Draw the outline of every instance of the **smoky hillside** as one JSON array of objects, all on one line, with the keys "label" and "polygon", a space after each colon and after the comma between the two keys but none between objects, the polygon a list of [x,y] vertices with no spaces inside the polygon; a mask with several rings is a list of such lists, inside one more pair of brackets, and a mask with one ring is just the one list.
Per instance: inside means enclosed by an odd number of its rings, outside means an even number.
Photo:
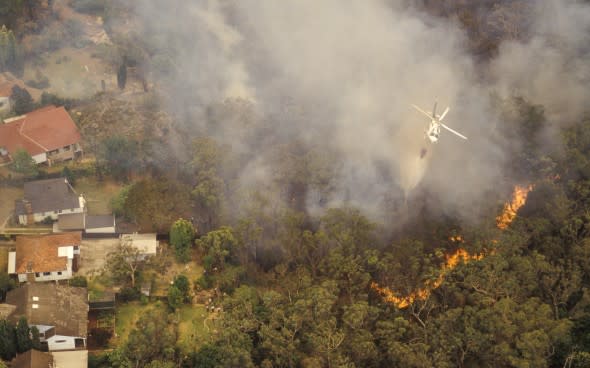
[{"label": "smoky hillside", "polygon": [[[578,3],[547,1],[528,2],[510,1],[478,6],[453,2],[435,5],[428,2],[372,1],[366,3],[331,1],[268,2],[264,1],[174,1],[164,4],[147,0],[120,5],[108,24],[113,33],[135,48],[126,56],[141,65],[150,83],[157,85],[161,108],[173,116],[174,125],[164,144],[176,161],[190,162],[194,139],[208,139],[226,154],[227,163],[215,174],[225,183],[224,194],[231,203],[231,214],[242,211],[243,195],[256,191],[285,205],[317,215],[327,208],[345,205],[361,208],[368,216],[384,223],[403,219],[417,207],[426,206],[431,211],[471,222],[490,214],[490,198],[505,198],[514,183],[515,174],[509,171],[524,148],[534,142],[540,155],[559,149],[556,129],[583,115],[587,92],[587,31],[581,24],[588,24],[588,7]],[[437,100],[439,112],[450,105],[446,124],[470,137],[466,142],[443,132],[443,140],[432,146],[423,137],[429,120],[411,107],[414,103],[430,111]],[[544,106],[545,123],[528,131],[515,127],[515,120],[523,119],[519,104]],[[486,30],[470,27],[474,21]],[[162,158],[161,168],[170,163]]]}]

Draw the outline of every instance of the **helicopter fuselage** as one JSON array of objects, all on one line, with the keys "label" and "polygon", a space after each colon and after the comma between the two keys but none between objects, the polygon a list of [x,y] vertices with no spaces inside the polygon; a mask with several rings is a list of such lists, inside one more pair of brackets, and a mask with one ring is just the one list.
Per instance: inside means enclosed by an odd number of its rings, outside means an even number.
[{"label": "helicopter fuselage", "polygon": [[437,142],[440,135],[440,125],[437,121],[433,120],[432,120],[429,125],[428,130],[425,132],[427,137],[431,143],[435,143]]}]

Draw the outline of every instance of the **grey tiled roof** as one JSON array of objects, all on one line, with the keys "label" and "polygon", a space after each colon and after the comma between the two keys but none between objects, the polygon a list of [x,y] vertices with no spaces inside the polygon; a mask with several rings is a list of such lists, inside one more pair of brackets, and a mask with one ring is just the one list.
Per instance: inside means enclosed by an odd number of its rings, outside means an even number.
[{"label": "grey tiled roof", "polygon": [[48,283],[29,283],[15,289],[7,293],[6,303],[11,304],[16,306],[16,310],[11,315],[10,319],[16,321],[22,316],[26,317],[29,324],[39,324],[55,326],[57,334],[69,336],[74,336],[85,337],[87,333],[88,299],[87,288],[73,287],[46,282]]},{"label": "grey tiled roof", "polygon": [[85,213],[74,213],[72,214],[60,214],[58,217],[58,226],[61,231],[66,230],[84,230],[84,219]]},{"label": "grey tiled roof", "polygon": [[22,215],[26,214],[25,202],[30,202],[33,213],[38,213],[70,209],[80,208],[78,195],[69,184],[65,178],[57,178],[55,179],[48,179],[28,182],[24,184],[24,199],[16,201],[15,208],[16,215]]},{"label": "grey tiled roof", "polygon": [[115,227],[115,220],[113,215],[86,215],[86,228],[91,229],[107,227]]}]

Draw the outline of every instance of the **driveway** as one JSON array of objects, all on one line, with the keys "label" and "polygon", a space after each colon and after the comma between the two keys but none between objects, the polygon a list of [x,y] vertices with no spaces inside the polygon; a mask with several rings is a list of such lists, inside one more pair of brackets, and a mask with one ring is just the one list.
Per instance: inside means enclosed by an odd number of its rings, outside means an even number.
[{"label": "driveway", "polygon": [[119,238],[94,239],[83,239],[80,248],[80,265],[77,274],[82,275],[91,275],[94,273],[100,273],[104,267],[106,260],[107,254],[116,248],[119,243]]},{"label": "driveway", "polygon": [[0,187],[0,228],[4,228],[8,222],[12,215],[14,210],[15,200],[19,199],[23,197],[23,189],[19,188],[7,187]]}]

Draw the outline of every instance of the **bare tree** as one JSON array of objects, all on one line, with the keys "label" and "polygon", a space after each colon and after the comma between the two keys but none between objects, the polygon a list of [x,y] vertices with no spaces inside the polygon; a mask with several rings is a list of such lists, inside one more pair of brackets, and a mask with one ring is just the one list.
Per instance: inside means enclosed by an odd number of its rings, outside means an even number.
[{"label": "bare tree", "polygon": [[132,287],[135,287],[135,282],[137,274],[140,270],[144,263],[145,259],[143,254],[127,240],[122,240],[115,250],[107,254],[107,261],[105,267],[105,271],[109,272],[114,279],[120,282],[125,282],[130,279]]}]

